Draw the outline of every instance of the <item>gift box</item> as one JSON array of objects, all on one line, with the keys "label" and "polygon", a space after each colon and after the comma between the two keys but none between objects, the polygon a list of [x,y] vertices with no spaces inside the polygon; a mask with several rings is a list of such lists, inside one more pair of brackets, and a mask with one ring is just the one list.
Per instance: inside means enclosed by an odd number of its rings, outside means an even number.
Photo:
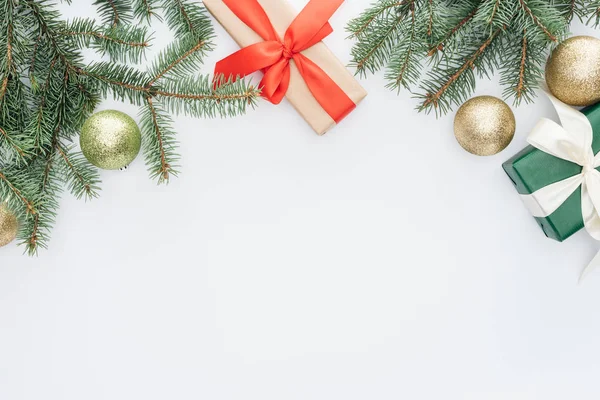
[{"label": "gift box", "polygon": [[[532,146],[528,146],[503,164],[503,168],[514,184],[519,194],[529,195],[549,185],[566,179],[582,172],[581,166],[549,154]],[[570,195],[566,201],[551,214],[544,218],[539,217],[535,218],[547,236],[558,241],[563,241],[584,227],[584,223],[582,215],[581,188],[579,188]],[[590,121],[593,131],[592,149],[595,155],[600,151],[600,103],[580,110],[582,114]]]},{"label": "gift box", "polygon": [[[293,106],[319,135],[324,134],[336,125],[336,121],[316,99],[294,61],[290,59],[290,68],[289,87],[285,96]],[[328,76],[354,104],[340,117],[338,121],[350,112],[366,97],[367,93],[353,76],[328,48],[325,44],[319,42],[300,52],[325,72]],[[240,47],[245,48],[264,41],[265,40],[237,16],[230,7],[234,4],[238,9],[245,7],[241,1],[227,5],[225,0],[204,0],[204,5],[234,39]],[[252,0],[261,6],[279,37],[284,38],[288,29],[298,14],[289,3],[283,0]],[[327,24],[327,29],[332,29]]]}]

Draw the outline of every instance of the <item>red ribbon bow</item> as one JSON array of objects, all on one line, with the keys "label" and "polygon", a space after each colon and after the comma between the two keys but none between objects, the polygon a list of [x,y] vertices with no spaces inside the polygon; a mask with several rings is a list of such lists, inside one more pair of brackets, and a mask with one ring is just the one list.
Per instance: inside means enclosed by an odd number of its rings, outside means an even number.
[{"label": "red ribbon bow", "polygon": [[264,42],[257,43],[242,49],[217,63],[215,70],[216,77],[222,74],[225,78],[234,77],[243,77],[260,70],[264,71],[264,76],[260,84],[263,97],[275,104],[279,104],[287,92],[290,81],[290,60],[293,59],[312,94],[327,113],[338,123],[357,106],[336,83],[317,65],[300,52],[313,46],[333,32],[328,20],[345,0],[311,0],[289,27],[282,42],[264,10],[257,0],[222,0],[238,18],[263,38]]}]

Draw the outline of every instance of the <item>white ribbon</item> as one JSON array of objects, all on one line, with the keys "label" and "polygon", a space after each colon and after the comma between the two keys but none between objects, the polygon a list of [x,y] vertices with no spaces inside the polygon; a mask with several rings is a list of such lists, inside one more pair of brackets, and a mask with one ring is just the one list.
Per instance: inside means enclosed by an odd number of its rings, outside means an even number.
[{"label": "white ribbon", "polygon": [[[593,130],[589,121],[582,113],[563,103],[546,91],[559,116],[562,126],[546,118],[541,119],[529,135],[527,141],[533,146],[546,153],[582,166],[582,173],[544,187],[531,194],[521,196],[526,206],[535,217],[546,217],[550,215],[564,203],[580,186],[581,188],[582,214],[585,227],[588,233],[595,239],[600,241],[600,172],[595,169],[600,166],[600,153],[595,156],[592,148]],[[594,268],[600,266],[600,251],[582,273],[580,279]]]}]

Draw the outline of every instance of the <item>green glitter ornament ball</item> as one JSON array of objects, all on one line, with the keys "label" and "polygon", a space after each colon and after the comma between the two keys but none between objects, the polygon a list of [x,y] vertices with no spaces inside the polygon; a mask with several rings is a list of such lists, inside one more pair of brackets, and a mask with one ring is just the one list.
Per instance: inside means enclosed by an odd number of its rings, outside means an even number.
[{"label": "green glitter ornament ball", "polygon": [[125,113],[114,110],[105,110],[97,113],[91,116],[83,125],[80,137],[80,141],[81,149],[88,161],[99,168],[107,170],[114,170],[122,168],[128,165],[136,158],[140,151],[141,145],[141,132],[135,121]]}]

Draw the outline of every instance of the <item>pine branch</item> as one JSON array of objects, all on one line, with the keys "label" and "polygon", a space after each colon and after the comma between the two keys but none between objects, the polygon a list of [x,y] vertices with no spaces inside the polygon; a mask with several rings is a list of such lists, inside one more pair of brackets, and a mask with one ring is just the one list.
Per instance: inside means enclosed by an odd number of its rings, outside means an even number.
[{"label": "pine branch", "polygon": [[78,73],[93,78],[96,82],[103,96],[106,97],[111,91],[114,98],[121,101],[127,100],[136,105],[142,105],[147,97],[151,94],[151,88],[149,85],[150,79],[147,74],[138,70],[118,64],[103,62],[95,63],[84,69],[78,69]]},{"label": "pine branch", "polygon": [[39,48],[40,50],[40,45],[43,39],[43,35],[39,34],[35,42],[34,48],[32,54],[30,62],[29,71],[29,77],[31,81],[33,88],[37,87],[37,82],[35,78],[36,68],[36,64]]},{"label": "pine branch", "polygon": [[573,20],[574,17],[577,13],[579,2],[576,0],[569,0],[568,5],[566,13],[566,18],[569,23]]},{"label": "pine branch", "polygon": [[39,92],[36,101],[36,108],[34,112],[34,116],[26,127],[25,130],[27,136],[33,138],[33,149],[38,152],[50,145],[54,128],[52,124],[50,116],[46,109],[46,105],[49,98],[49,92],[51,85],[53,79],[60,80],[60,75],[55,74],[55,67],[59,57],[54,57],[51,62],[42,88]]},{"label": "pine branch", "polygon": [[[531,19],[535,25],[539,27],[549,39],[553,42],[557,42],[557,37],[551,33],[548,27],[542,22],[538,16],[536,16],[528,5],[526,0],[519,0],[519,5],[523,10]],[[536,0],[532,0],[532,2],[534,1]]]},{"label": "pine branch", "polygon": [[138,63],[144,55],[144,51],[149,45],[149,39],[146,27],[138,27],[121,25],[107,29],[97,25],[94,20],[86,19],[75,19],[66,24],[58,34],[76,41],[77,46],[81,48],[87,47],[91,47],[95,49],[102,55],[108,54],[112,60],[119,62],[127,62]]},{"label": "pine branch", "polygon": [[[396,46],[390,60],[386,77],[390,82],[387,87],[398,90],[403,87],[410,91],[410,85],[415,84],[418,80],[420,76],[420,62],[423,57],[424,50],[419,37],[429,35],[429,23],[434,20],[432,16],[433,10],[428,10],[428,14],[424,16],[427,20],[427,24],[420,24],[415,13],[414,4],[410,4],[410,19],[402,24],[400,29],[404,31],[404,40],[400,40]],[[422,28],[427,26],[427,31],[423,33]]]},{"label": "pine branch", "polygon": [[60,172],[56,166],[60,139],[59,135],[69,130],[68,126],[73,123],[73,118],[68,107],[72,99],[69,95],[68,88],[73,83],[69,68],[65,67],[54,110],[52,114],[56,118],[51,140],[51,146],[43,155],[36,158],[31,168],[34,172],[41,169],[39,180],[39,189],[40,199],[38,203],[38,211],[25,226],[25,235],[22,242],[26,247],[29,255],[36,255],[40,248],[47,248],[50,233],[55,221],[58,208],[58,198],[62,190]]},{"label": "pine branch", "polygon": [[[6,49],[5,54],[6,52],[5,67],[3,73],[4,76],[0,85],[0,102],[3,102],[6,95],[8,84],[11,74],[14,74],[13,57],[13,47],[12,47],[14,24],[9,19],[6,29],[6,43],[5,45]],[[12,2],[8,0],[7,5],[13,4]]]},{"label": "pine branch", "polygon": [[133,0],[133,14],[136,19],[149,21],[153,18],[161,19],[157,12],[159,5],[160,0]]},{"label": "pine branch", "polygon": [[151,86],[166,76],[172,75],[173,79],[183,78],[188,75],[196,72],[200,67],[207,50],[210,50],[210,45],[204,40],[199,40],[192,35],[188,35],[174,43],[160,53],[150,69],[149,74],[153,77],[148,85]]},{"label": "pine branch", "polygon": [[[17,159],[22,163],[27,155],[27,153],[20,144],[19,145],[13,136],[8,134],[4,129],[0,127],[0,136],[9,147],[10,154],[4,156],[9,159],[13,159],[13,158]],[[1,139],[0,143],[2,143]]]},{"label": "pine branch", "polygon": [[[44,236],[43,227],[50,225],[54,222],[53,218],[49,221],[42,217],[39,212],[34,215],[32,220],[28,225],[25,230],[28,234],[23,242],[26,246],[28,252],[30,256],[37,254],[39,248],[44,242]],[[40,187],[40,192],[44,197],[48,197],[47,194],[48,189],[53,188],[50,176],[52,169],[52,162],[54,155],[52,152],[48,154],[48,158],[45,164],[44,172],[42,176],[42,181]],[[50,212],[49,215],[53,215]]]},{"label": "pine branch", "polygon": [[528,55],[528,45],[526,33],[525,29],[523,36],[522,43],[521,60],[519,64],[519,68],[518,81],[517,85],[515,89],[517,99],[521,98],[525,92],[526,89],[525,84],[525,72],[526,63]]},{"label": "pine branch", "polygon": [[26,176],[17,170],[10,170],[6,171],[0,171],[0,195],[3,200],[8,200],[9,209],[16,210],[24,209],[27,214],[34,215],[37,213],[36,203],[37,203],[36,199],[30,198],[27,196],[26,192],[32,193],[30,182],[27,181]]},{"label": "pine branch", "polygon": [[191,35],[200,40],[209,40],[213,37],[214,33],[205,9],[189,0],[162,0],[162,6],[166,22],[170,29],[174,31],[176,37],[181,37]]},{"label": "pine branch", "polygon": [[346,30],[352,34],[348,38],[358,38],[370,28],[374,25],[374,23],[380,19],[388,16],[395,11],[396,8],[403,4],[403,1],[393,0],[387,0],[375,4],[370,8],[366,10],[363,14],[355,19],[350,21]]},{"label": "pine branch", "polygon": [[500,5],[501,0],[494,0],[493,5],[492,12],[490,16],[487,21],[489,23],[487,24],[492,23],[495,17],[498,12]]},{"label": "pine branch", "polygon": [[538,83],[543,79],[544,67],[547,56],[547,52],[545,48],[545,44],[537,41],[535,35],[531,37],[525,28],[521,33],[510,32],[505,40],[505,48],[511,49],[506,54],[502,61],[500,69],[501,77],[500,84],[505,86],[504,97],[513,97],[516,106],[523,100],[528,101],[532,101],[535,95],[535,91],[538,87]]},{"label": "pine branch", "polygon": [[448,47],[447,43],[457,35],[474,17],[478,11],[478,7],[474,7],[474,8],[467,10],[467,14],[463,17],[457,21],[452,24],[452,28],[439,40],[432,46],[430,46],[430,50],[428,52],[428,56],[433,56],[438,52]]},{"label": "pine branch", "polygon": [[387,62],[394,47],[398,41],[396,34],[404,17],[398,16],[391,20],[381,21],[378,26],[373,35],[369,41],[359,41],[352,51],[352,59],[351,66],[355,67],[359,75],[365,76],[367,72],[373,73],[379,70]]},{"label": "pine branch", "polygon": [[[459,59],[455,66],[447,71],[433,70],[429,75],[429,80],[424,82],[422,87],[426,92],[423,97],[423,101],[419,108],[421,110],[430,111],[433,107],[438,112],[444,113],[448,108],[450,103],[459,104],[467,98],[474,89],[475,83],[472,70],[478,67],[478,63],[501,32],[502,30],[498,29],[490,36],[468,57]],[[443,76],[447,76],[440,81],[444,82],[440,86],[438,83]]]},{"label": "pine branch", "polygon": [[176,152],[178,145],[175,139],[175,133],[172,127],[173,123],[172,119],[161,109],[156,106],[152,98],[147,98],[147,105],[144,109],[141,115],[141,127],[144,138],[144,153],[151,177],[154,179],[158,179],[158,183],[168,183],[171,175],[178,176],[178,171],[176,163],[180,160]]},{"label": "pine branch", "polygon": [[90,164],[81,152],[72,152],[72,148],[64,148],[58,143],[55,149],[63,162],[64,173],[69,189],[78,200],[85,196],[85,200],[90,200],[99,196],[100,184],[100,177],[97,169]]},{"label": "pine branch", "polygon": [[156,93],[156,97],[171,111],[177,114],[181,113],[195,117],[205,117],[212,118],[217,116],[226,117],[232,117],[245,113],[248,107],[254,108],[260,96],[260,91],[243,80],[233,82],[229,81],[219,85],[214,90],[213,81],[208,76],[198,77],[191,76],[183,79],[165,81],[163,85]]},{"label": "pine branch", "polygon": [[55,170],[54,165],[56,153],[52,151],[47,154],[45,158],[38,158],[35,164],[30,167],[39,180],[39,185],[37,190],[40,196],[38,212],[32,215],[31,218],[26,218],[22,228],[19,234],[21,244],[25,245],[27,253],[31,256],[37,255],[40,248],[46,249],[48,245],[51,230],[54,224],[59,206],[58,201],[61,191],[60,179]]},{"label": "pine branch", "polygon": [[[428,15],[427,32],[427,36],[431,36],[433,34],[434,14],[433,0],[428,0],[427,4],[428,8]],[[414,21],[414,6],[413,4],[413,11],[412,9],[413,18],[412,18]]]},{"label": "pine branch", "polygon": [[95,0],[94,5],[96,6],[104,24],[110,24],[110,26],[115,27],[121,24],[131,23],[132,17],[131,0]]},{"label": "pine branch", "polygon": [[584,0],[577,8],[579,11],[579,15],[581,19],[586,21],[587,24],[596,27],[600,24],[600,0]]},{"label": "pine branch", "polygon": [[47,40],[47,52],[48,58],[58,57],[63,64],[67,65],[70,69],[75,70],[81,67],[82,61],[82,57],[78,49],[61,40],[59,33],[64,25],[59,19],[59,15],[57,11],[50,8],[46,2],[37,2],[33,0],[22,0],[25,7],[29,9],[37,26],[38,35]]}]

